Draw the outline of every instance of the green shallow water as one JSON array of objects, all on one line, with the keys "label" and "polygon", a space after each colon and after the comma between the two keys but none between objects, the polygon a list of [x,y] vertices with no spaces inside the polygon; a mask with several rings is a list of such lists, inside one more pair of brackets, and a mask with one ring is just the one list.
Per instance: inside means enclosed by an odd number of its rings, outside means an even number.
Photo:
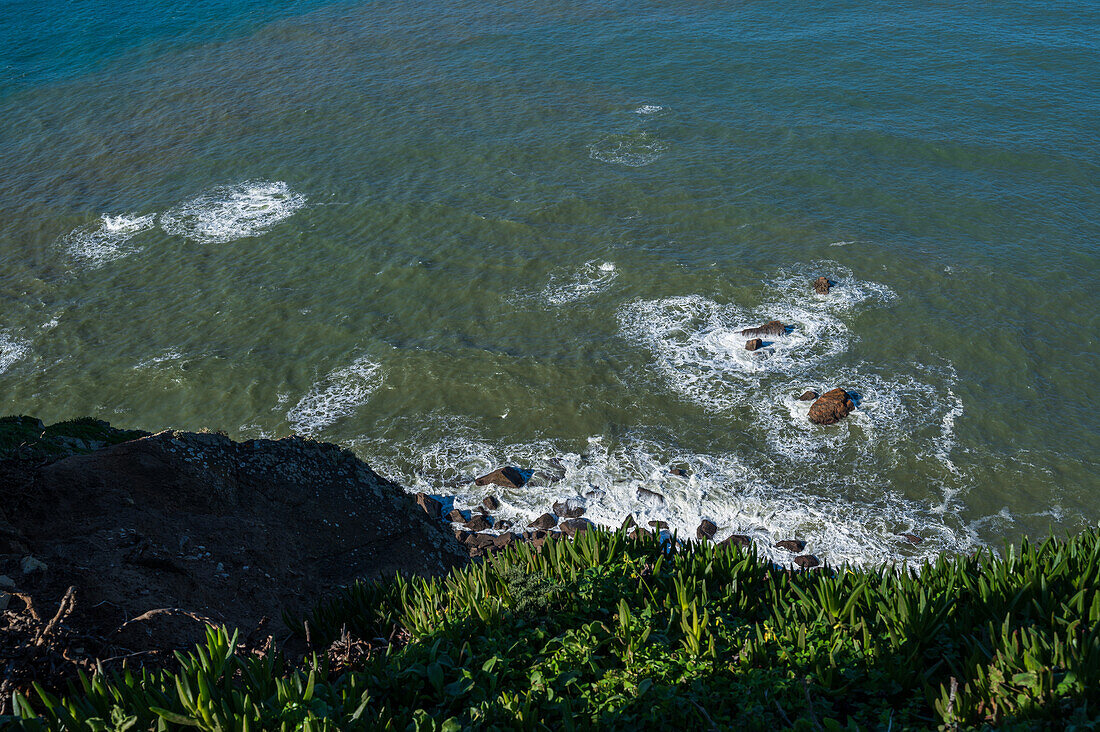
[{"label": "green shallow water", "polygon": [[[66,44],[36,36],[27,13],[14,14],[18,53],[5,60],[0,138],[0,409],[56,419],[91,413],[124,427],[225,428],[234,438],[302,432],[350,445],[384,473],[467,506],[484,495],[465,481],[502,461],[541,471],[525,490],[504,494],[504,517],[540,514],[554,498],[587,494],[592,518],[615,524],[628,512],[692,530],[702,516],[761,541],[800,535],[819,556],[857,562],[920,556],[1094,524],[1100,517],[1096,367],[1100,115],[1095,6],[1016,3],[993,9],[842,4],[824,11],[755,2],[733,10],[710,4],[618,5],[448,2],[428,9],[353,2],[298,11],[277,2],[241,11],[211,3],[162,22],[124,3],[101,45],[80,37],[90,21],[76,17]],[[856,392],[860,410],[841,426],[810,428],[794,394],[835,385]],[[776,317],[795,327],[762,353],[748,355],[736,330]],[[808,283],[823,273],[839,283],[828,299],[814,297]],[[918,548],[894,537],[900,530],[926,537]],[[668,475],[670,464],[690,469],[689,480]]]}]

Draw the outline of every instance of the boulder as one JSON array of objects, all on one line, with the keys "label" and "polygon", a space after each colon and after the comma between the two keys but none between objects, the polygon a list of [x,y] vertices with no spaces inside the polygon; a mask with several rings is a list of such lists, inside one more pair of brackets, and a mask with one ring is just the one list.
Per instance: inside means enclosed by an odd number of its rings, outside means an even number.
[{"label": "boulder", "polygon": [[505,531],[512,528],[512,522],[504,520],[497,520],[493,525],[492,529],[497,530]]},{"label": "boulder", "polygon": [[452,509],[447,515],[447,520],[454,522],[463,523],[467,520],[464,515],[460,510],[456,509]]},{"label": "boulder", "polygon": [[807,390],[797,398],[801,401],[812,401],[817,400],[819,396],[816,391],[811,390]]},{"label": "boulder", "polygon": [[492,511],[497,510],[500,506],[500,502],[494,495],[490,494],[482,500],[481,505],[487,511]]},{"label": "boulder", "polygon": [[493,537],[493,545],[498,548],[503,548],[508,546],[517,540],[515,534],[509,533],[504,533]]},{"label": "boulder", "polygon": [[802,551],[806,545],[804,541],[796,540],[783,540],[775,543],[775,547],[785,549],[793,553],[797,553]]},{"label": "boulder", "polygon": [[745,535],[733,534],[728,537],[718,544],[721,546],[737,546],[745,548],[750,547],[752,543],[751,538]]},{"label": "boulder", "polygon": [[443,504],[426,493],[418,492],[415,496],[417,504],[433,519],[439,519],[441,515]]},{"label": "boulder", "polygon": [[690,475],[686,469],[677,467],[670,468],[669,474],[681,477],[687,477]]},{"label": "boulder", "polygon": [[568,536],[572,536],[587,531],[591,525],[589,521],[584,519],[574,518],[565,520],[559,524],[561,531]]},{"label": "boulder", "polygon": [[530,522],[527,526],[531,528],[547,530],[557,525],[557,519],[553,514],[545,513],[534,520]]},{"label": "boulder", "polygon": [[713,537],[717,530],[717,527],[715,523],[707,519],[703,519],[697,529],[697,539],[701,541],[713,539]]},{"label": "boulder", "polygon": [[620,528],[623,530],[626,530],[631,528],[637,526],[637,524],[632,514],[629,514],[624,520]]},{"label": "boulder", "polygon": [[754,338],[749,340],[745,344],[745,349],[749,351],[755,351],[759,349],[763,346],[763,341],[759,338]]},{"label": "boulder", "polygon": [[819,276],[813,283],[813,289],[818,294],[824,295],[829,294],[832,284],[826,276]]},{"label": "boulder", "polygon": [[515,467],[507,466],[475,479],[475,485],[482,486],[493,484],[508,488],[520,488],[527,482],[527,478]]},{"label": "boulder", "polygon": [[817,424],[826,425],[833,424],[846,417],[856,407],[850,396],[843,388],[836,388],[827,392],[814,401],[810,408],[809,415],[810,421]]},{"label": "boulder", "polygon": [[490,529],[492,526],[491,522],[484,516],[478,515],[471,518],[465,525],[468,530],[475,531],[481,531]]},{"label": "boulder", "polygon": [[659,531],[667,530],[668,526],[667,522],[655,520],[648,521],[648,525]]},{"label": "boulder", "polygon": [[782,336],[786,334],[786,326],[780,321],[773,321],[768,322],[761,326],[753,328],[746,328],[741,331],[741,335],[749,336],[755,338],[766,336]]},{"label": "boulder", "polygon": [[808,569],[820,566],[821,563],[815,555],[801,555],[795,557],[793,561],[800,569]]},{"label": "boulder", "polygon": [[581,502],[575,499],[569,499],[565,501],[557,501],[553,503],[553,510],[556,515],[561,518],[579,518],[584,514],[585,509]]}]

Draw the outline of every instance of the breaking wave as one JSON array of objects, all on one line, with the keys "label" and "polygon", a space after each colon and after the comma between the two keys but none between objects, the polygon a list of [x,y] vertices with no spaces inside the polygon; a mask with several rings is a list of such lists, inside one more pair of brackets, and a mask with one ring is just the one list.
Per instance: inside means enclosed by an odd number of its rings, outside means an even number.
[{"label": "breaking wave", "polygon": [[141,215],[128,214],[116,216],[103,215],[98,221],[76,228],[61,240],[66,252],[73,258],[89,266],[96,267],[125,256],[134,250],[129,241],[137,235],[154,227],[155,214]]},{"label": "breaking wave", "polygon": [[353,413],[357,407],[365,403],[384,381],[381,365],[362,356],[348,366],[331,372],[313,387],[287,414],[287,420],[296,430],[306,433],[316,432]]},{"label": "breaking wave", "polygon": [[304,195],[292,191],[287,183],[279,181],[249,181],[233,185],[216,187],[171,209],[160,216],[159,224],[167,233],[181,236],[203,243],[223,243],[242,238],[256,236],[266,232],[278,223],[288,218],[305,205],[306,199]]}]

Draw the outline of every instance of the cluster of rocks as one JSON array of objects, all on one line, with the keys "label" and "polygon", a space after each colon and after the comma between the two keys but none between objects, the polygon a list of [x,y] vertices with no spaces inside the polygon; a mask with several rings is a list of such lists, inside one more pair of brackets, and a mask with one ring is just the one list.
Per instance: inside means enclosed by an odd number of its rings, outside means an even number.
[{"label": "cluster of rocks", "polygon": [[[517,542],[526,542],[539,549],[548,539],[571,538],[588,530],[594,524],[583,517],[585,508],[581,501],[575,499],[553,502],[552,511],[542,514],[516,531],[512,523],[505,520],[493,520],[490,515],[501,506],[495,495],[489,494],[473,511],[465,512],[455,508],[444,514],[444,504],[426,493],[420,492],[415,497],[417,503],[431,518],[439,518],[453,525],[455,538],[467,548],[470,557],[480,557],[497,552]],[[475,485],[500,485],[508,487],[522,487],[522,472],[512,467],[505,467],[476,479]],[[793,558],[794,565],[803,570],[820,566],[821,562],[813,554],[800,554],[805,548],[805,542],[791,539],[777,542],[775,546],[798,555]],[[648,530],[637,524],[632,514],[628,515],[621,526],[630,538],[639,538],[669,531],[668,523],[651,519]],[[713,542],[719,527],[710,519],[703,519],[696,530],[696,540],[700,542]],[[753,542],[748,535],[734,534],[717,543],[721,546],[737,546],[747,549]],[[682,469],[672,468],[671,473],[679,475],[687,473]]]},{"label": "cluster of rocks", "polygon": [[[854,401],[845,389],[837,388],[820,395],[809,389],[797,398],[803,401],[813,401],[809,413],[810,422],[823,425],[834,424],[848,415],[855,407]],[[757,351],[766,345],[761,336],[772,337],[784,335],[794,329],[775,319],[761,326],[741,330],[740,335],[749,336],[744,348],[749,351]],[[824,276],[820,276],[813,281],[812,285],[814,292],[820,295],[828,295],[834,283]]]}]

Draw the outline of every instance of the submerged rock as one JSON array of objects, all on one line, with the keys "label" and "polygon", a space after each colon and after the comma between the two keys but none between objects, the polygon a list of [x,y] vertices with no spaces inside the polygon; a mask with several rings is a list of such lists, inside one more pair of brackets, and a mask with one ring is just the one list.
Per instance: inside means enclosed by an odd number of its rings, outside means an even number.
[{"label": "submerged rock", "polygon": [[475,479],[475,485],[482,486],[492,484],[498,485],[509,488],[520,488],[527,482],[527,478],[521,471],[514,467],[507,466]]},{"label": "submerged rock", "polygon": [[822,295],[829,294],[832,284],[826,276],[819,276],[813,283],[813,287],[815,292]]},{"label": "submerged rock", "polygon": [[492,511],[497,510],[500,506],[500,502],[494,495],[490,494],[483,499],[481,503],[482,507],[488,511]]},{"label": "submerged rock", "polygon": [[665,497],[659,493],[645,488],[639,487],[637,490],[637,499],[648,505],[655,506],[663,506],[666,501]]},{"label": "submerged rock", "polygon": [[786,334],[786,326],[780,321],[774,320],[768,322],[761,326],[753,328],[746,328],[741,331],[741,335],[753,337],[768,336],[782,336]]},{"label": "submerged rock", "polygon": [[715,523],[707,519],[703,519],[697,529],[697,539],[701,541],[705,539],[712,539],[717,530],[717,527]]},{"label": "submerged rock", "polygon": [[812,401],[818,399],[819,396],[817,392],[812,390],[806,390],[797,398],[801,401]]},{"label": "submerged rock", "polygon": [[576,499],[568,499],[565,501],[558,501],[554,502],[552,507],[555,514],[561,518],[573,519],[581,517],[585,512],[585,508],[582,502]]},{"label": "submerged rock", "polygon": [[719,543],[719,546],[727,546],[731,545],[738,546],[745,548],[749,547],[752,543],[751,538],[745,535],[733,534]]},{"label": "submerged rock", "polygon": [[925,540],[921,537],[911,533],[901,533],[896,535],[915,545],[921,543]]},{"label": "submerged rock", "polygon": [[805,541],[795,540],[782,540],[775,543],[775,547],[785,549],[793,553],[797,553],[802,551],[806,545]]},{"label": "submerged rock", "polygon": [[809,418],[811,422],[824,425],[832,424],[846,417],[856,407],[850,396],[843,388],[837,388],[827,392],[817,399],[810,407]]},{"label": "submerged rock", "polygon": [[763,346],[763,341],[759,338],[754,338],[745,342],[745,349],[749,351],[755,351],[759,349]]}]

